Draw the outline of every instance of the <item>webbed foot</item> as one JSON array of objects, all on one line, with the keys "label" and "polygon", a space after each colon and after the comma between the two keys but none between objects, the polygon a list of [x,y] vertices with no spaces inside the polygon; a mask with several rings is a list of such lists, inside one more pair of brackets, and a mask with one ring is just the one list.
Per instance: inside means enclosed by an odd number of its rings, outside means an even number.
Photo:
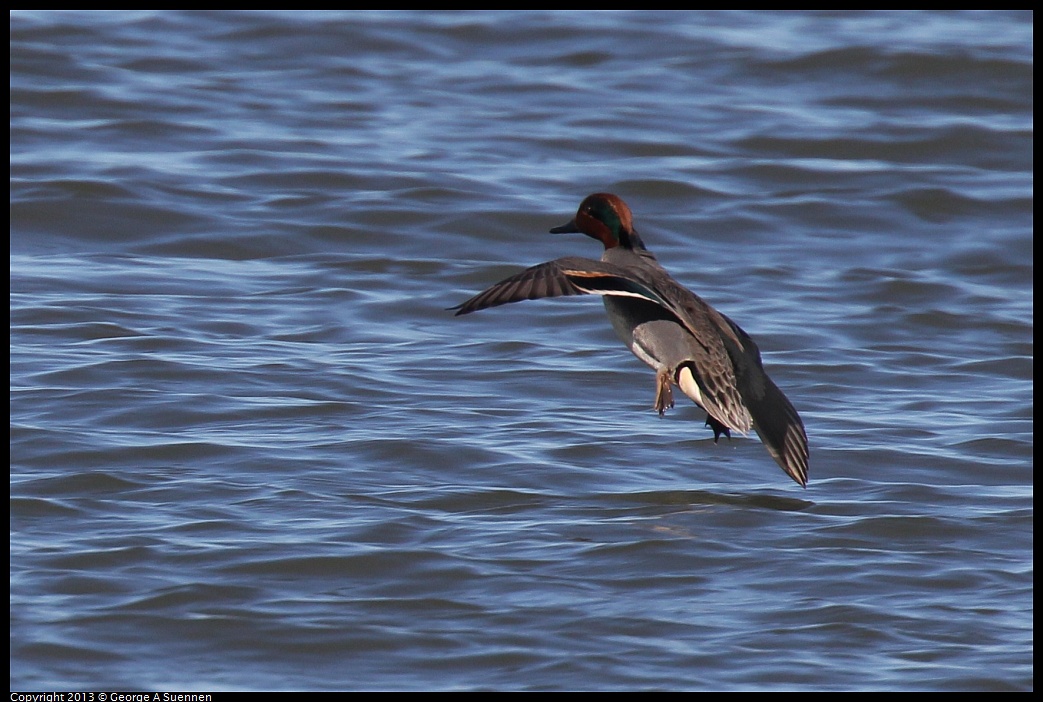
[{"label": "webbed foot", "polygon": [[723,434],[731,440],[730,429],[726,426],[708,414],[705,424],[713,430],[714,434],[714,442],[717,443],[721,434]]}]

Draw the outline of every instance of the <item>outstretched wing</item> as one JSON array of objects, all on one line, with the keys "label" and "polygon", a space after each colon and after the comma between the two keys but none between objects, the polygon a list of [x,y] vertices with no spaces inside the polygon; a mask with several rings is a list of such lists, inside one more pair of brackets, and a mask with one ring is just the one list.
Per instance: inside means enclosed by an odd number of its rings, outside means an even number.
[{"label": "outstretched wing", "polygon": [[614,264],[577,257],[566,257],[533,266],[494,285],[464,302],[450,309],[455,310],[457,316],[487,308],[523,300],[586,294],[619,295],[643,298],[660,305],[665,305],[664,301],[647,285],[633,278],[622,268]]}]

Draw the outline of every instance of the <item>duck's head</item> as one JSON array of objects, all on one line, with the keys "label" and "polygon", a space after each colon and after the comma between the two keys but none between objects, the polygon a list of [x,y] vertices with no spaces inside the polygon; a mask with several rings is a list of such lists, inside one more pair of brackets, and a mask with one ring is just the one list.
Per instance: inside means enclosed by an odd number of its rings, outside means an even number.
[{"label": "duck's head", "polygon": [[619,246],[629,249],[644,249],[643,243],[633,228],[631,211],[624,201],[616,195],[607,193],[594,193],[585,198],[580,205],[575,217],[567,224],[551,229],[550,233],[582,233],[603,243],[606,250]]}]

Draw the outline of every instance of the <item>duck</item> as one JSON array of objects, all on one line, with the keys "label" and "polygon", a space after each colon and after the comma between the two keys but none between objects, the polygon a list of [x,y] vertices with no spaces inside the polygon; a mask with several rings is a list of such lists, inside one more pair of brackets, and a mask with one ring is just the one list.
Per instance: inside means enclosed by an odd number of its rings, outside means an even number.
[{"label": "duck", "polygon": [[707,414],[705,425],[713,431],[715,444],[722,434],[730,439],[732,430],[744,435],[754,430],[769,454],[788,476],[803,488],[807,488],[809,449],[804,423],[794,406],[766,373],[758,346],[740,326],[676,281],[660,264],[634,228],[632,211],[618,195],[594,192],[583,200],[571,221],[549,230],[553,234],[580,233],[599,241],[605,246],[600,260],[570,256],[535,265],[505,279],[450,309],[458,316],[523,300],[582,295],[601,295],[613,329],[634,355],[656,372],[654,408],[660,416],[674,406],[673,387],[678,388]]}]

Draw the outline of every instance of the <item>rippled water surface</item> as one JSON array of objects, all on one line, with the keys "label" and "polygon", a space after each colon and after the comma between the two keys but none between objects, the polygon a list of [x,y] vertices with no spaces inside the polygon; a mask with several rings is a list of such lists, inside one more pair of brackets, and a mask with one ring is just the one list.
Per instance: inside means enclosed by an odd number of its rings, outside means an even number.
[{"label": "rippled water surface", "polygon": [[[1026,13],[59,13],[10,14],[11,689],[1033,689],[1033,22]],[[754,436],[714,444],[702,411],[685,401],[661,420],[651,408],[654,375],[619,343],[593,297],[527,302],[456,318],[445,309],[525,266],[566,255],[599,256],[596,241],[546,234],[593,191],[618,192],[633,208],[638,229],[669,271],[756,337],[771,375],[803,414],[811,444],[810,485],[803,491],[777,468]]]}]

